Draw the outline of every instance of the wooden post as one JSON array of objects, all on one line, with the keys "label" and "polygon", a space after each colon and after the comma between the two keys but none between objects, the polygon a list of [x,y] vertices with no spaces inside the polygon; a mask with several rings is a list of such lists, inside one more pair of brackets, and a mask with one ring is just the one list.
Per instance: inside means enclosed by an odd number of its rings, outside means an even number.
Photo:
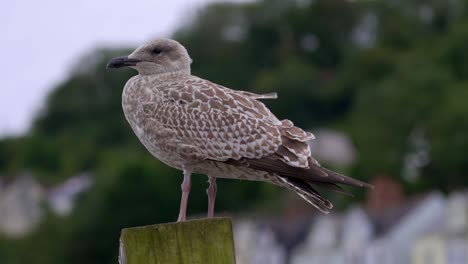
[{"label": "wooden post", "polygon": [[235,255],[231,220],[227,218],[212,218],[208,219],[194,220],[177,223],[170,223],[123,229],[121,233],[120,242],[120,252],[119,260],[120,264],[235,264]]}]

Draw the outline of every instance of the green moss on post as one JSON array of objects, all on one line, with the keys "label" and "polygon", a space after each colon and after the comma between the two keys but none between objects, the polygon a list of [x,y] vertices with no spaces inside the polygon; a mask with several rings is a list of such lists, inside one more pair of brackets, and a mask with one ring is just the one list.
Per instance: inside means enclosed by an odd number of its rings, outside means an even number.
[{"label": "green moss on post", "polygon": [[208,219],[194,220],[177,223],[170,223],[139,227],[123,229],[121,234],[120,243],[120,263],[123,264],[229,264],[235,264],[235,254],[231,221],[227,218],[212,218]]}]

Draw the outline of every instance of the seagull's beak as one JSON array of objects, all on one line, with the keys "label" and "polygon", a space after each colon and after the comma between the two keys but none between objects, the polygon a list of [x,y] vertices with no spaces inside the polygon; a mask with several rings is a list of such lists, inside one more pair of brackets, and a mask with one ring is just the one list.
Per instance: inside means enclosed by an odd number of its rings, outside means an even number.
[{"label": "seagull's beak", "polygon": [[112,59],[108,62],[107,67],[109,69],[119,68],[123,67],[136,66],[137,63],[142,61],[137,59],[128,58],[128,56],[121,56]]}]

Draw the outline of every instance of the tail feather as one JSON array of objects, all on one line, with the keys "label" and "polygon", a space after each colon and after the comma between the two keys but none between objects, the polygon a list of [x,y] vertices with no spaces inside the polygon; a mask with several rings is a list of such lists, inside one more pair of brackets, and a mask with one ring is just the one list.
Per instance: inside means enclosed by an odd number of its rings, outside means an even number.
[{"label": "tail feather", "polygon": [[[289,165],[276,159],[274,155],[260,159],[246,159],[246,165],[254,169],[275,173],[285,177],[296,178],[308,181],[336,184],[342,184],[357,187],[362,187],[371,188],[374,186],[361,181],[338,173],[325,168],[319,165],[313,164],[309,164],[309,168],[301,168],[289,166]],[[232,164],[234,162],[228,162]]]},{"label": "tail feather", "polygon": [[373,189],[373,185],[364,182],[350,177],[344,175],[330,170],[323,167],[320,167],[323,171],[336,180],[337,181],[333,183],[342,184],[344,184],[356,187],[368,188]]},{"label": "tail feather", "polygon": [[333,208],[332,203],[315,190],[313,187],[319,187],[334,192],[353,196],[345,190],[339,185],[348,185],[358,187],[373,188],[373,186],[366,183],[327,169],[319,165],[318,162],[309,162],[309,168],[303,168],[291,166],[279,159],[274,153],[273,155],[259,159],[252,159],[230,160],[225,161],[226,163],[237,166],[244,166],[256,170],[269,172],[276,176],[280,185],[289,189],[296,193],[315,207],[322,212],[327,213]]},{"label": "tail feather", "polygon": [[278,176],[278,178],[283,185],[283,186],[297,194],[316,208],[320,211],[324,213],[328,214],[333,207],[333,204],[322,196],[314,189],[308,184],[306,182],[299,179],[291,178],[284,177]]},{"label": "tail feather", "polygon": [[350,193],[345,190],[340,186],[336,184],[332,183],[318,182],[311,182],[308,184],[314,185],[327,190],[333,192],[353,197],[353,194]]}]

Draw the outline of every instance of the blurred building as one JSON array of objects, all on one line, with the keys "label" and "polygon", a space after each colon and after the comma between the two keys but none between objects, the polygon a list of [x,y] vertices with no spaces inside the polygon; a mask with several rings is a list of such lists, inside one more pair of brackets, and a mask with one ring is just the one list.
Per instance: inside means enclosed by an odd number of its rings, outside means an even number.
[{"label": "blurred building", "polygon": [[48,191],[48,202],[53,212],[59,215],[64,216],[69,215],[74,207],[76,198],[82,193],[92,186],[92,176],[87,173],[83,173],[75,176],[68,179],[63,183],[56,186],[52,188]]},{"label": "blurred building", "polygon": [[55,213],[62,216],[68,215],[73,209],[77,195],[87,190],[92,185],[92,179],[90,175],[86,174],[81,174],[70,178],[63,183],[47,190],[31,175],[26,173],[21,175],[17,176],[6,182],[0,182],[0,235],[4,235],[10,237],[22,237],[33,231],[41,222],[46,208],[50,208]]},{"label": "blurred building", "polygon": [[20,237],[32,231],[40,222],[43,216],[41,208],[41,198],[44,192],[44,191],[40,184],[29,174],[24,174],[17,177],[13,180],[0,186],[0,234],[1,234],[11,237]]},{"label": "blurred building", "polygon": [[[457,192],[446,197],[438,192],[431,192],[423,195],[406,197],[400,184],[388,176],[380,175],[374,179],[375,191],[369,192],[365,206],[355,206],[342,213],[336,212],[329,215],[311,214],[309,210],[297,211],[293,214],[287,209],[284,216],[255,226],[251,224],[243,230],[235,229],[236,242],[240,263],[261,263],[259,256],[268,253],[275,257],[272,263],[297,264],[375,264],[425,263],[444,264],[455,264],[468,263],[468,192]],[[263,242],[259,243],[259,229],[263,234]],[[289,240],[286,235],[289,231]],[[257,251],[262,249],[263,253]]]},{"label": "blurred building", "polygon": [[417,240],[412,249],[412,257],[413,263],[418,264],[426,263],[433,264],[457,264],[468,263],[468,191],[464,192],[456,192],[450,195],[447,201],[447,213],[445,219],[445,226],[442,226],[441,230],[436,231],[421,237]]},{"label": "blurred building", "polygon": [[281,245],[279,243],[273,229],[268,226],[258,226],[252,221],[244,219],[237,221],[234,227],[236,250],[236,264],[283,264],[286,260],[286,249]]},{"label": "blurred building", "polygon": [[235,238],[236,262],[238,263],[245,264],[249,263],[255,253],[255,249],[257,233],[257,228],[253,220],[241,219],[243,220],[237,220],[233,228],[233,232],[235,233]]},{"label": "blurred building", "polygon": [[296,248],[291,256],[291,263],[301,264],[338,263],[342,262],[343,256],[341,251],[335,250],[340,246],[339,241],[341,222],[340,218],[335,215],[331,215],[329,216],[319,216],[316,220],[310,227],[306,240]]}]

